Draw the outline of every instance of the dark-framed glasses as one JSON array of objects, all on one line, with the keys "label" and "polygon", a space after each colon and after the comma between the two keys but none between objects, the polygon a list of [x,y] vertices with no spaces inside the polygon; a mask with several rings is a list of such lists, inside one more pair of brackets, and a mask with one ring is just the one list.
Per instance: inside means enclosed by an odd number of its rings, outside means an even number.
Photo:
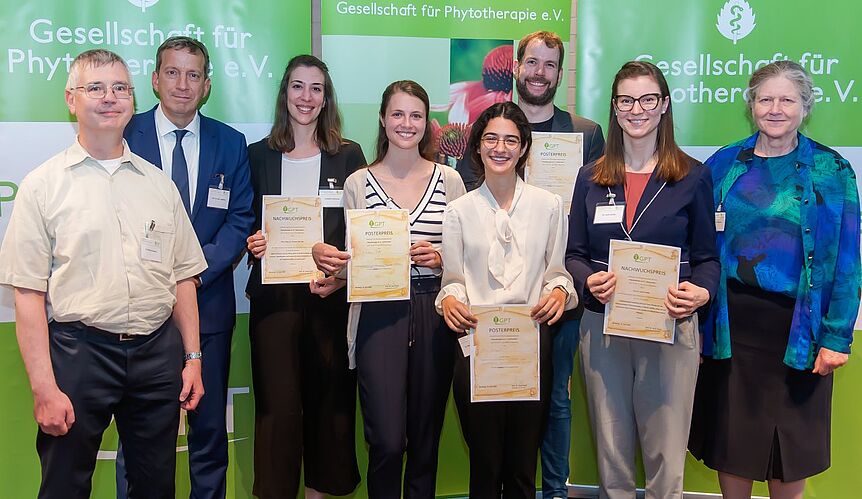
[{"label": "dark-framed glasses", "polygon": [[483,146],[488,149],[493,149],[502,141],[507,149],[515,149],[519,146],[521,142],[519,137],[510,135],[503,136],[499,136],[495,134],[487,134],[482,136],[481,141]]},{"label": "dark-framed glasses", "polygon": [[648,93],[636,98],[628,95],[617,95],[613,97],[613,102],[617,110],[620,111],[627,112],[632,110],[635,103],[639,103],[641,107],[644,111],[651,111],[657,108],[663,96],[659,93]]},{"label": "dark-framed glasses", "polygon": [[[90,83],[88,84],[70,88],[73,90],[83,89],[88,98],[101,99],[106,96],[108,87],[102,83]],[[110,87],[115,97],[119,99],[128,99],[132,97],[134,87],[126,83],[113,83]]]}]

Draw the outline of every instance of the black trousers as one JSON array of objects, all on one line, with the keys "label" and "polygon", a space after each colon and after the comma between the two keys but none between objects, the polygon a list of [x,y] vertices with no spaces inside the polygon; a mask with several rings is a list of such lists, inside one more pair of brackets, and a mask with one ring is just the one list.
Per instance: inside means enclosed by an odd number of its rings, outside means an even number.
[{"label": "black trousers", "polygon": [[364,421],[365,438],[369,446],[369,461],[366,481],[369,497],[373,499],[397,499],[402,497],[402,464],[405,452],[407,460],[403,484],[403,498],[435,498],[439,440],[451,382],[455,337],[435,311],[434,303],[441,281],[437,278],[413,278],[410,301],[375,302],[363,303],[357,335],[356,354],[360,399]]},{"label": "black trousers", "polygon": [[[188,429],[187,442],[192,499],[223,499],[226,494],[226,473],[228,465],[228,446],[225,413],[227,404],[227,394],[232,330],[216,333],[200,333],[200,344],[203,355],[202,370],[202,379],[206,394],[200,401],[196,409],[187,413]],[[121,441],[116,460],[116,473],[117,499],[127,499],[127,487],[125,460]]]},{"label": "black trousers", "polygon": [[354,490],[360,479],[355,453],[355,418],[356,382],[355,373],[348,369],[346,334],[347,312],[346,293],[343,289],[326,298],[311,294],[307,284],[268,285],[260,296],[252,297],[250,307],[250,343],[255,401],[254,495],[262,499],[297,497],[302,471],[305,485],[331,495],[346,495]]},{"label": "black trousers", "polygon": [[[552,330],[544,324],[540,328],[540,401],[500,402],[470,402],[470,359],[463,356],[458,345],[454,372],[453,393],[465,440],[468,444],[470,465],[469,498],[474,499],[516,499],[534,498],[536,493],[536,478],[537,456],[547,421],[553,370],[551,361]],[[555,324],[553,333],[558,332]]]},{"label": "black trousers", "polygon": [[119,336],[77,323],[49,323],[50,354],[58,387],[71,399],[76,420],[68,434],[56,437],[38,431],[36,445],[42,467],[42,481],[38,498],[89,498],[91,490],[91,479],[103,433],[114,415],[120,437],[125,447],[130,499],[174,498],[175,485],[176,447],[179,419],[179,396],[182,384],[183,348],[179,332],[170,319],[149,336],[121,342]]}]

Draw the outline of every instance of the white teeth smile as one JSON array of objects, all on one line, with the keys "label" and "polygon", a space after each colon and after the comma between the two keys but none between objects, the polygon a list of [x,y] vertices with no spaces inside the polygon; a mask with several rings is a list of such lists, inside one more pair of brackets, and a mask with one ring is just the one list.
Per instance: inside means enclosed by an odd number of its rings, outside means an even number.
[{"label": "white teeth smile", "polygon": [[411,138],[416,134],[415,132],[401,131],[396,131],[396,134],[403,138],[408,139],[406,138]]},{"label": "white teeth smile", "polygon": [[313,107],[305,106],[297,106],[297,108],[300,112],[305,113],[309,113],[314,109]]}]

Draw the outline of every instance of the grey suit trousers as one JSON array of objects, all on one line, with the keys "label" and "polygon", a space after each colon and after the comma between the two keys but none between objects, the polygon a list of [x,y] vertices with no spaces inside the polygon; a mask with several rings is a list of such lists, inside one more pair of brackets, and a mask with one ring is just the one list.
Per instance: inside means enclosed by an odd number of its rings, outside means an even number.
[{"label": "grey suit trousers", "polygon": [[676,321],[675,343],[667,344],[631,338],[603,335],[603,315],[585,310],[580,327],[580,352],[592,427],[597,449],[597,461],[600,478],[600,499],[631,499],[635,497],[635,454],[638,441],[641,447],[646,479],[646,498],[663,499],[682,498],[684,467],[700,351],[696,316]]}]

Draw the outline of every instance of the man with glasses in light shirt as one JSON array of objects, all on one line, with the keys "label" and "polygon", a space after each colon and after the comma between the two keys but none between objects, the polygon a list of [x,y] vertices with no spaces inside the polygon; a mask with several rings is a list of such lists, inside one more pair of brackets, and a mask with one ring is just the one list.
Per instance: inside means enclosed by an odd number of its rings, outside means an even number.
[{"label": "man with glasses in light shirt", "polygon": [[[223,123],[202,115],[198,109],[211,89],[209,53],[203,43],[191,37],[177,36],[166,39],[157,49],[155,70],[152,75],[152,86],[160,103],[148,111],[134,115],[123,133],[132,151],[160,168],[174,180],[203,250],[209,268],[196,278],[203,366],[202,377],[208,393],[196,411],[187,414],[189,463],[192,497],[198,499],[223,499],[226,494],[226,474],[228,463],[228,444],[225,414],[226,410],[231,343],[236,313],[233,273],[233,265],[244,250],[254,217],[246,141],[243,134]],[[118,499],[124,499],[125,486],[122,451],[117,458]]]},{"label": "man with glasses in light shirt", "polygon": [[79,55],[72,64],[65,93],[67,106],[79,123],[76,142],[35,169],[22,180],[0,253],[0,283],[14,288],[17,338],[34,396],[34,416],[39,426],[36,445],[43,469],[39,498],[85,498],[90,496],[92,474],[102,435],[113,417],[127,449],[130,498],[174,498],[175,450],[180,407],[193,411],[203,394],[194,278],[206,269],[204,257],[179,196],[170,179],[151,164],[130,152],[121,135],[133,112],[133,90],[127,65],[118,55],[106,50],[90,50]]}]

